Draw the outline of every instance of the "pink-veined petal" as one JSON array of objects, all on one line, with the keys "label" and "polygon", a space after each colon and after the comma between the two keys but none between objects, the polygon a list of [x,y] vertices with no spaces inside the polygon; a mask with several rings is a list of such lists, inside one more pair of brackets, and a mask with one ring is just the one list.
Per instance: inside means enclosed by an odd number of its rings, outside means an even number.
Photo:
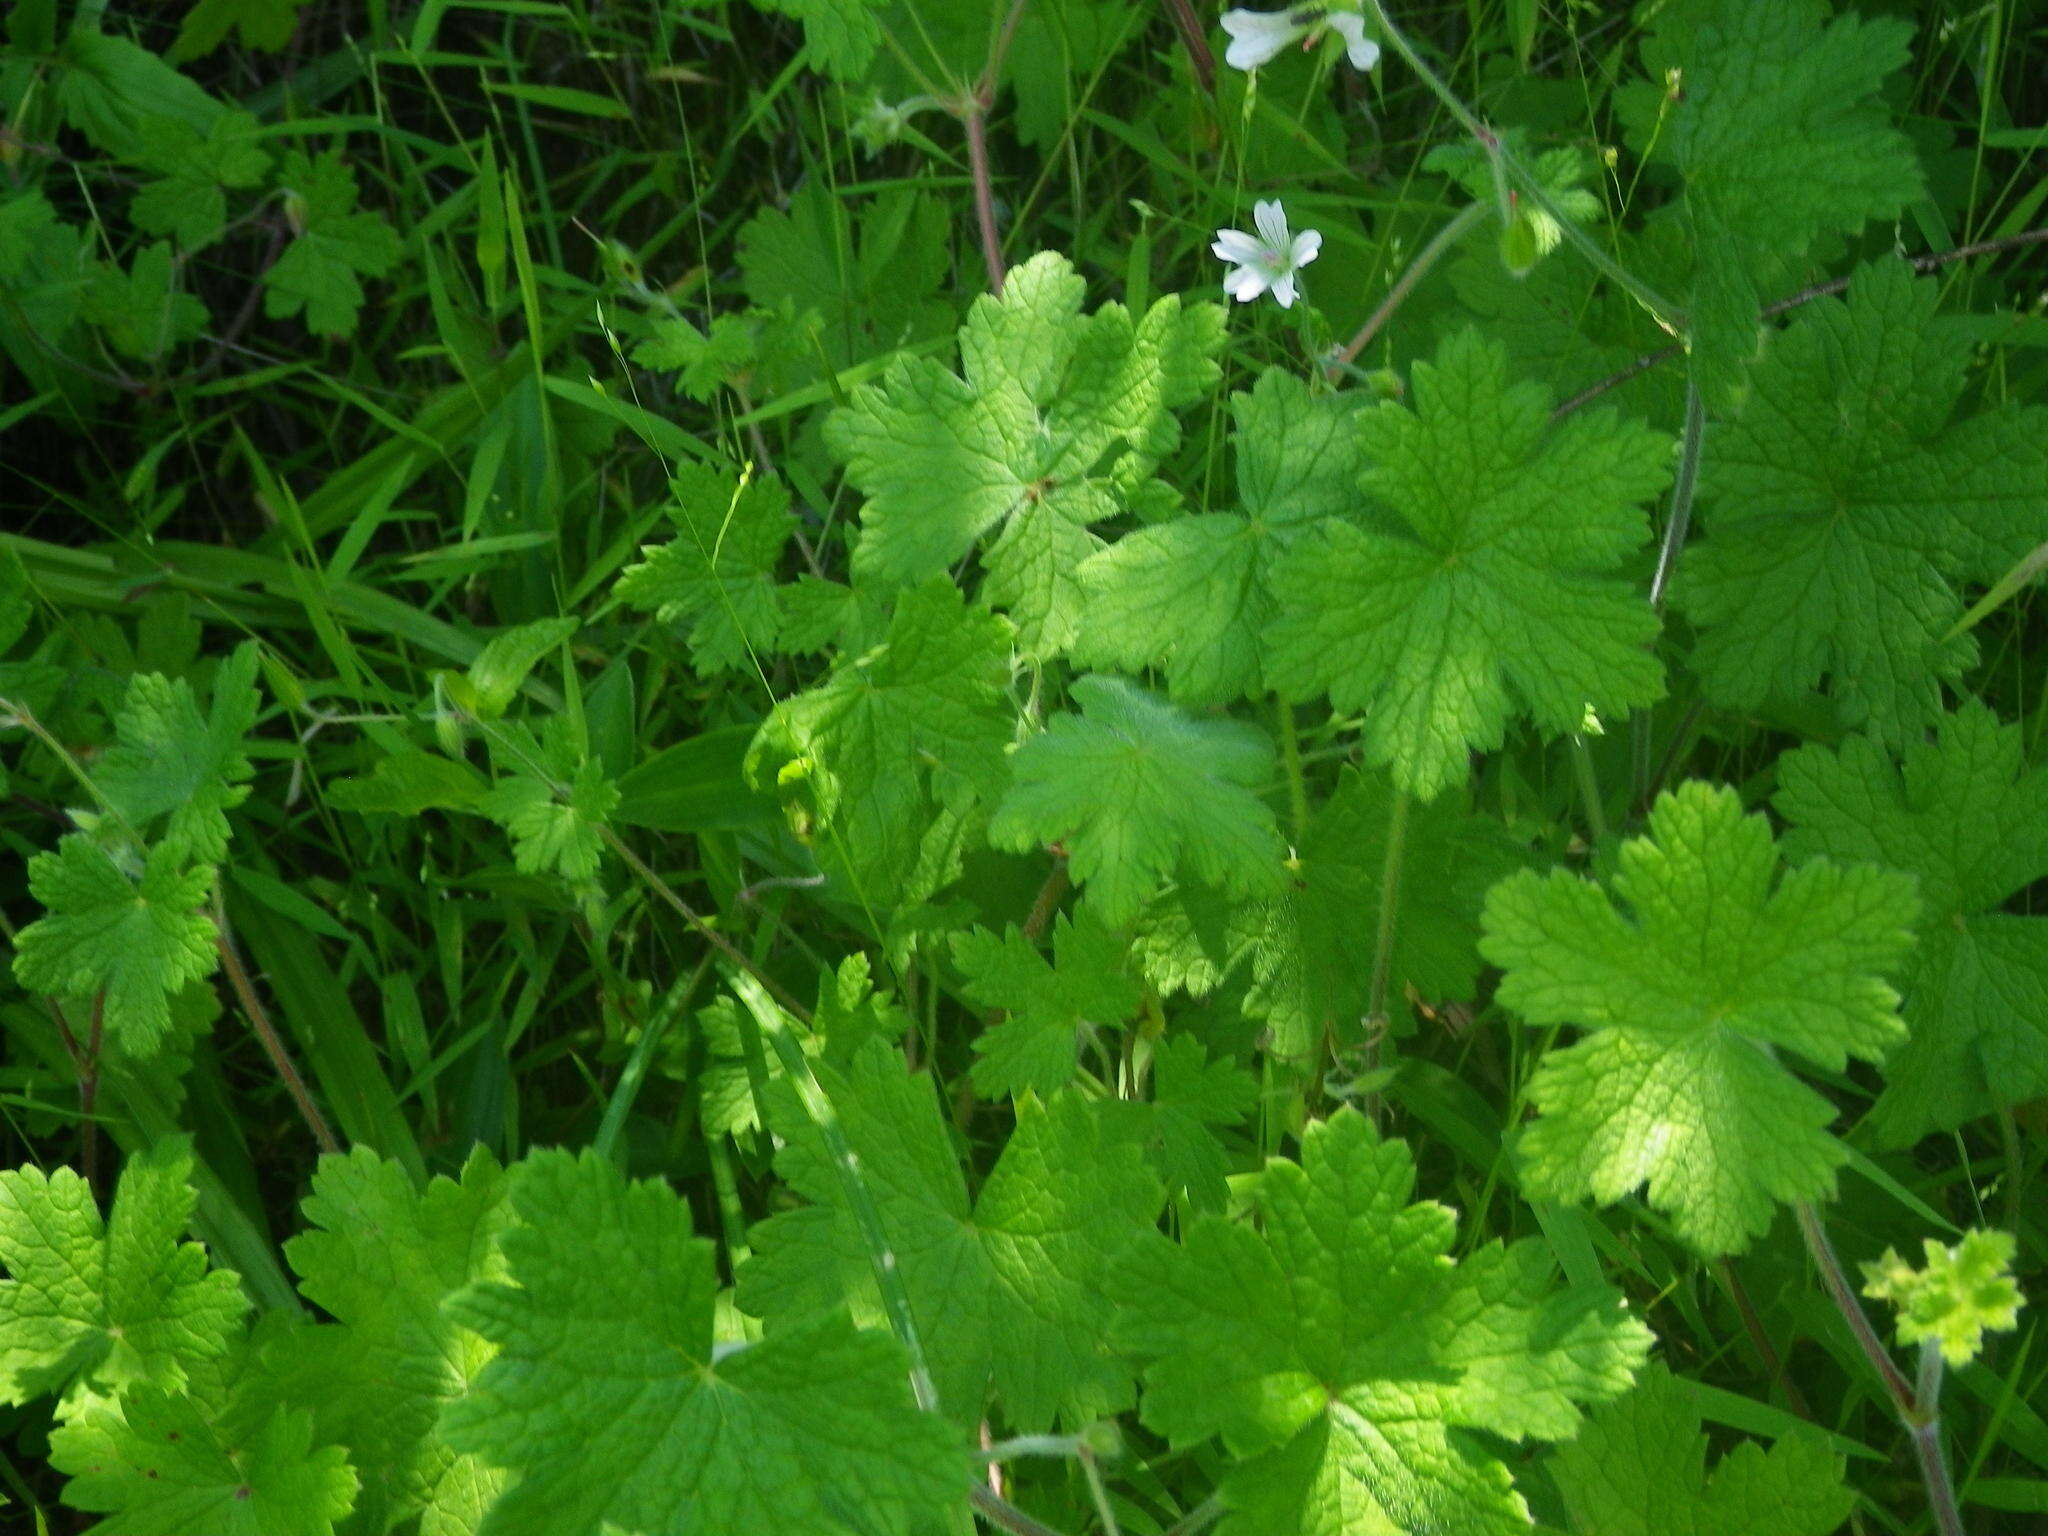
[{"label": "pink-veined petal", "polygon": [[1282,257],[1289,247],[1289,232],[1282,204],[1277,200],[1260,200],[1254,204],[1254,223],[1262,240],[1276,258]]}]

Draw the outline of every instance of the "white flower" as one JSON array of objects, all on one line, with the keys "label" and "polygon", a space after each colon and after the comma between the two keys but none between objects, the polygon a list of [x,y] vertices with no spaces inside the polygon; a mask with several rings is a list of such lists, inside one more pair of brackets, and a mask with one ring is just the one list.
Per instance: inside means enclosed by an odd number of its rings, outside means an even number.
[{"label": "white flower", "polygon": [[1303,4],[1286,11],[1269,13],[1235,9],[1222,16],[1222,26],[1232,39],[1225,56],[1227,64],[1241,70],[1252,70],[1268,62],[1300,37],[1318,38],[1325,29],[1334,31],[1345,41],[1347,56],[1354,67],[1363,71],[1373,68],[1381,54],[1378,44],[1366,36],[1364,16],[1356,11],[1340,10],[1334,12],[1319,4]]},{"label": "white flower", "polygon": [[1248,302],[1269,289],[1282,308],[1290,307],[1299,292],[1297,271],[1318,257],[1322,240],[1320,233],[1310,228],[1292,236],[1279,200],[1263,200],[1253,205],[1257,236],[1235,229],[1220,229],[1212,246],[1214,255],[1233,266],[1223,279],[1224,290],[1239,302]]}]

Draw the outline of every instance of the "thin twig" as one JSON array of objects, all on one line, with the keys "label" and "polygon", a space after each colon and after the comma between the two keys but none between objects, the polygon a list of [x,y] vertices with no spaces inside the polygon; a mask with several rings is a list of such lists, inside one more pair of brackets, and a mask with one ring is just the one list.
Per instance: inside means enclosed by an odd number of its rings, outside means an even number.
[{"label": "thin twig", "polygon": [[[1997,254],[2033,245],[2048,243],[2048,226],[1994,239],[1976,242],[1937,253],[1929,253],[1908,259],[1917,273],[1926,274],[1952,263],[1982,255]],[[1571,414],[1604,394],[1684,352],[1684,345],[1676,343],[1644,355],[1562,403],[1553,412],[1553,420]],[[1849,287],[1850,278],[1838,278],[1806,288],[1769,305],[1760,312],[1762,318],[1774,318],[1822,298],[1840,294]]]},{"label": "thin twig", "polygon": [[1164,1532],[1161,1536],[1197,1536],[1222,1517],[1226,1510],[1219,1493],[1213,1493]]},{"label": "thin twig", "polygon": [[1767,1371],[1771,1386],[1783,1388],[1788,1406],[1799,1417],[1810,1420],[1812,1416],[1810,1408],[1795,1381],[1786,1375],[1782,1359],[1764,1327],[1751,1299],[1730,1258],[1724,1256],[1717,1263],[1717,1268],[1742,1321],[1744,1328]]},{"label": "thin twig", "polygon": [[82,1121],[81,1171],[89,1189],[98,1190],[99,1143],[96,1104],[99,1085],[105,1009],[105,990],[101,989],[93,999],[91,1025],[79,1067],[79,1090]]},{"label": "thin twig", "polygon": [[783,1008],[808,1026],[812,1023],[812,1012],[705,919],[693,910],[655,870],[642,859],[609,827],[600,827],[600,836],[637,876],[722,957],[758,981]]},{"label": "thin twig", "polygon": [[342,1148],[315,1102],[257,994],[233,942],[222,901],[216,896],[213,915],[217,948],[224,969],[247,1018],[276,1071],[323,1153],[338,1153]]},{"label": "thin twig", "polygon": [[1422,278],[1446,252],[1491,210],[1486,204],[1475,202],[1464,209],[1438,231],[1416,256],[1351,340],[1326,368],[1326,374],[1334,382],[1369,344]]}]

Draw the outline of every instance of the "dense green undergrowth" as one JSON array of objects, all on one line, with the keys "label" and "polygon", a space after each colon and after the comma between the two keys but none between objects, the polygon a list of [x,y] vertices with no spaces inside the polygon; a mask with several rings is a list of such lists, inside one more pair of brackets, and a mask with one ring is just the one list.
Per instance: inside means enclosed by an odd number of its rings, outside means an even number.
[{"label": "dense green undergrowth", "polygon": [[1729,0],[1217,10],[1204,0],[207,1],[165,9],[16,0],[0,48],[0,1067],[0,1467],[10,1528],[149,1536],[906,1536],[987,1528],[1034,1536],[2028,1532],[2048,1521],[2048,1362],[2039,1331],[2048,1091],[2048,673],[2031,584],[2048,549],[2047,30],[2025,6]]}]

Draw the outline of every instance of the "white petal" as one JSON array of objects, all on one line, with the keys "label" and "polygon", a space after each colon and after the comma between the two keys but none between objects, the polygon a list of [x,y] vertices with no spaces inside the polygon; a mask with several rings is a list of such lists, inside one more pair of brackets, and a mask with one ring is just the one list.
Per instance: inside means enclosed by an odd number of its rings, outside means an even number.
[{"label": "white petal", "polygon": [[1255,238],[1246,232],[1234,229],[1218,230],[1212,246],[1212,253],[1226,262],[1241,264],[1254,260],[1261,254],[1263,248]]},{"label": "white petal", "polygon": [[1236,8],[1224,14],[1221,25],[1232,40],[1224,58],[1229,66],[1242,70],[1254,69],[1272,59],[1304,30],[1292,21],[1287,13],[1265,13]]},{"label": "white petal", "polygon": [[1297,291],[1296,278],[1291,271],[1280,277],[1272,286],[1273,295],[1282,308],[1289,308],[1296,297]]},{"label": "white petal", "polygon": [[1265,274],[1250,266],[1244,266],[1227,273],[1224,280],[1224,289],[1240,303],[1248,302],[1259,296],[1269,284]]},{"label": "white petal", "polygon": [[1318,230],[1306,229],[1294,237],[1289,253],[1290,265],[1297,269],[1315,260],[1319,254],[1323,238]]},{"label": "white petal", "polygon": [[1279,200],[1261,200],[1254,204],[1254,222],[1260,236],[1274,255],[1278,257],[1287,250],[1290,238],[1283,208]]},{"label": "white petal", "polygon": [[1364,16],[1354,12],[1337,12],[1328,16],[1325,24],[1345,39],[1347,55],[1351,64],[1361,71],[1371,70],[1377,62],[1381,51],[1378,43],[1365,35]]}]

